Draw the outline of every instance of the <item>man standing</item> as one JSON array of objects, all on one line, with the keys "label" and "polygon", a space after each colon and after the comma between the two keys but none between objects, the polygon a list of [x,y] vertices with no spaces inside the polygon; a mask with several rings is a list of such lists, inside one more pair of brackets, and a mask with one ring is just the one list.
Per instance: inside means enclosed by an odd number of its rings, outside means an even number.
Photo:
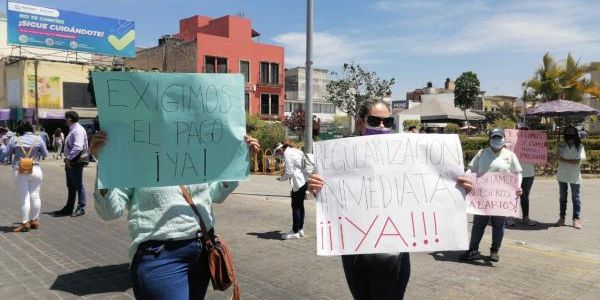
[{"label": "man standing", "polygon": [[[65,121],[69,127],[69,133],[66,138],[64,148],[66,179],[68,190],[68,197],[67,202],[64,208],[53,213],[58,216],[64,216],[71,215],[71,217],[77,217],[85,214],[86,198],[83,182],[83,167],[88,164],[79,160],[83,154],[87,156],[88,142],[86,130],[78,123],[79,117],[75,111],[69,111],[65,113]],[[73,213],[75,199],[78,193],[78,204],[77,208]]]},{"label": "man standing", "polygon": [[[47,147],[50,147],[47,145],[51,145],[49,143],[50,139],[48,134],[46,132],[44,127],[41,127],[39,132],[37,133],[44,142]],[[45,157],[42,157],[42,160],[45,160]]]}]

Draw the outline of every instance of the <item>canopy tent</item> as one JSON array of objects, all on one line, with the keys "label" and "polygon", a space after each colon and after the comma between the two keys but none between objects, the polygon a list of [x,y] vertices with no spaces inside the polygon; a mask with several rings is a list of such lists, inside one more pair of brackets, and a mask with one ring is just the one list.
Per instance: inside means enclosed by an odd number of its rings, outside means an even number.
[{"label": "canopy tent", "polygon": [[527,113],[528,116],[553,117],[557,117],[578,116],[583,117],[591,115],[596,115],[600,114],[600,111],[593,108],[584,104],[572,101],[566,100],[555,100],[536,105],[535,107],[529,109]]},{"label": "canopy tent", "polygon": [[[401,112],[398,114],[419,115],[422,122],[427,123],[435,122],[440,123],[455,121],[466,121],[464,112],[447,101],[435,100],[428,100],[417,106]],[[471,112],[467,112],[467,116],[469,120],[485,120],[484,116]]]}]

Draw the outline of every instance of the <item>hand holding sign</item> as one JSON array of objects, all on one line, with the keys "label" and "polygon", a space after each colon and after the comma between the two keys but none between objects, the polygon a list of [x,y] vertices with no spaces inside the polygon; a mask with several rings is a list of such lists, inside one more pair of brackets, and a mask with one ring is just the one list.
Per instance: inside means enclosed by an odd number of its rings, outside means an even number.
[{"label": "hand holding sign", "polygon": [[328,255],[459,250],[467,248],[465,204],[461,188],[468,191],[472,183],[469,178],[463,178],[462,150],[457,135],[434,135],[390,134],[348,138],[315,143],[315,161],[319,175],[313,173],[308,180],[309,190],[319,193],[317,197],[317,255]]},{"label": "hand holding sign", "polygon": [[95,137],[93,146],[95,154],[102,148],[98,174],[100,188],[168,186],[216,181],[231,181],[246,180],[249,173],[248,143],[252,152],[260,149],[256,139],[245,137],[245,112],[243,102],[243,77],[238,74],[172,74],[133,72],[92,72],[94,90],[98,106],[100,122],[107,135]]}]

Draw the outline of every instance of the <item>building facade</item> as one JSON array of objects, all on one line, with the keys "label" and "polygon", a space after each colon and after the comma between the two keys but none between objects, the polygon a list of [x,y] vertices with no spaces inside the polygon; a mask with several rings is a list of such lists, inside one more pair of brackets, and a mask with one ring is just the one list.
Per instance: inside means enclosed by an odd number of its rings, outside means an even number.
[{"label": "building facade", "polygon": [[[98,56],[88,53],[77,53],[69,51],[20,46],[7,45],[7,21],[5,15],[0,15],[0,111],[0,122],[14,125],[18,120],[25,119],[35,122],[35,114],[36,100],[35,93],[37,81],[38,103],[38,114],[39,124],[47,128],[62,127],[64,123],[64,112],[68,110],[76,110],[83,119],[91,119],[97,115],[95,106],[92,102],[89,87],[89,73],[100,60]],[[102,61],[106,63],[110,64],[110,61]]]},{"label": "building facade", "polygon": [[453,94],[455,85],[454,86],[454,82],[447,78],[444,84],[444,88],[434,88],[432,81],[427,82],[427,86],[423,88],[419,88],[407,93],[405,98],[409,101],[418,102],[422,102],[422,95],[439,94]]},{"label": "building facade", "polygon": [[[345,115],[331,103],[327,102],[325,98],[327,92],[326,87],[331,80],[328,75],[328,71],[323,69],[313,69],[313,114],[323,122],[328,123],[333,121],[335,115]],[[288,116],[294,111],[300,109],[304,109],[306,85],[306,70],[303,66],[285,70],[285,115]]]},{"label": "building facade", "polygon": [[137,51],[135,59],[125,59],[125,65],[144,70],[156,69],[171,72],[220,73],[240,73],[244,75],[245,83],[245,108],[248,113],[255,115],[259,115],[264,119],[281,120],[284,116],[285,84],[284,71],[284,51],[282,47],[260,43],[254,39],[261,34],[252,29],[251,20],[242,17],[229,15],[214,19],[206,16],[196,16],[180,20],[178,33],[161,37],[157,46]]}]

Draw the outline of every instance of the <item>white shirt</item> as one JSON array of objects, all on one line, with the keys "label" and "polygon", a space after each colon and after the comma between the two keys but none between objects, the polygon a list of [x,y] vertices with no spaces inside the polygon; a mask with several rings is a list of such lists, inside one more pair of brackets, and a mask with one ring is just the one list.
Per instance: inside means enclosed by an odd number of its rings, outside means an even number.
[{"label": "white shirt", "polygon": [[305,185],[310,175],[303,167],[304,153],[300,150],[294,148],[288,147],[284,153],[285,169],[285,173],[279,180],[284,180],[291,179],[292,189],[294,191],[298,191],[301,187]]},{"label": "white shirt", "polygon": [[[579,184],[581,181],[580,163],[574,164],[569,163],[565,162],[559,160],[557,176],[558,181],[568,183]],[[586,160],[586,155],[585,150],[583,145],[580,145],[579,151],[575,145],[570,147],[566,144],[562,143],[559,147],[559,154],[563,159],[572,160]]]},{"label": "white shirt", "polygon": [[535,175],[534,165],[526,162],[522,162],[521,165],[523,169],[522,177],[534,177]]},{"label": "white shirt", "polygon": [[497,155],[489,146],[487,148],[480,150],[475,156],[469,164],[468,167],[471,171],[478,174],[488,172],[504,172],[521,173],[523,170],[515,153],[505,148],[503,148]]}]

